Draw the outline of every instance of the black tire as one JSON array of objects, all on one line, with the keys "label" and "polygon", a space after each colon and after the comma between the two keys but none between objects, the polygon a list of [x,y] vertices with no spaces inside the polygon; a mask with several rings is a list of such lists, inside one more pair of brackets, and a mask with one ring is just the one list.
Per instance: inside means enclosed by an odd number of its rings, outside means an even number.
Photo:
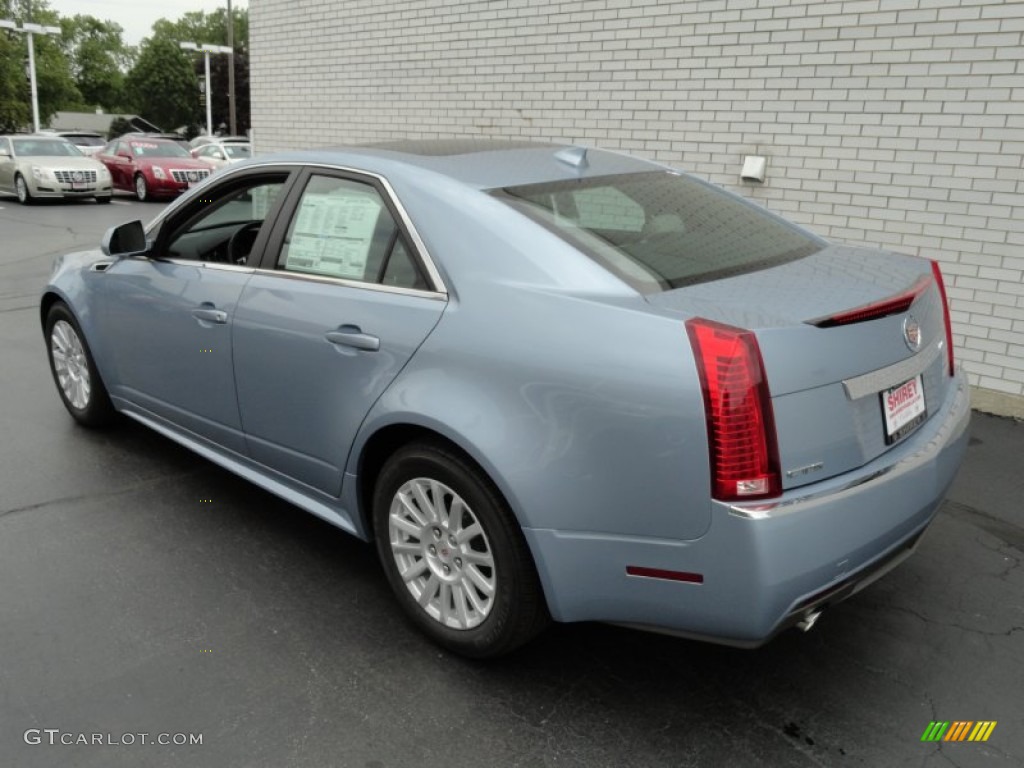
[{"label": "black tire", "polygon": [[[440,444],[417,442],[402,447],[387,460],[378,477],[373,496],[373,511],[378,554],[391,587],[408,618],[433,641],[452,652],[471,658],[492,658],[509,653],[532,639],[546,626],[550,619],[534,564],[520,527],[497,488],[477,467],[460,454]],[[458,495],[468,508],[464,521],[479,523],[485,538],[477,536],[474,541],[483,542],[493,559],[493,569],[483,568],[493,576],[494,588],[489,611],[477,625],[464,628],[448,627],[421,606],[402,577],[392,549],[391,506],[399,490],[415,479],[435,480]],[[451,569],[471,568],[468,556],[465,565],[457,555],[469,552],[467,543],[446,551],[453,559]],[[424,553],[424,578],[441,562],[435,557],[430,565]],[[431,534],[424,534],[421,538],[425,543]],[[451,596],[452,611],[457,601]],[[469,605],[463,597],[463,606]]]},{"label": "black tire", "polygon": [[28,206],[34,204],[35,200],[32,196],[27,184],[22,175],[19,172],[15,177],[15,185],[16,195],[20,204]]},{"label": "black tire", "polygon": [[[67,410],[76,421],[85,426],[94,428],[106,426],[114,420],[115,412],[106,389],[99,375],[91,352],[78,323],[65,303],[58,301],[49,309],[45,324],[45,335],[51,372],[59,395]],[[60,329],[66,334],[68,325],[74,333],[81,347],[89,380],[89,390],[83,403],[76,405],[69,397],[61,383],[55,362],[54,347],[59,343],[55,337],[55,329],[63,323]]]},{"label": "black tire", "polygon": [[133,179],[133,184],[135,195],[138,201],[144,202],[150,199],[150,195],[148,189],[148,185],[144,176],[140,173],[136,173]]},{"label": "black tire", "polygon": [[104,196],[102,197],[94,197],[96,204],[108,204],[112,201],[112,196]]}]

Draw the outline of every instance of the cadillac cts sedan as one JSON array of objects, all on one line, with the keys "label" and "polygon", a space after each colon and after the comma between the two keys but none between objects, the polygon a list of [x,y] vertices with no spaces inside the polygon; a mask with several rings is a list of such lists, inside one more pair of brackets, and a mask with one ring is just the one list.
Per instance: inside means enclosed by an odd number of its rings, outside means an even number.
[{"label": "cadillac cts sedan", "polygon": [[124,136],[112,141],[95,156],[109,171],[115,188],[134,192],[139,201],[176,196],[196,185],[212,173],[209,165],[192,157],[179,143],[168,139],[132,136]]},{"label": "cadillac cts sedan", "polygon": [[791,625],[809,629],[823,612],[907,558],[934,517],[964,455],[969,414],[967,385],[955,362],[940,265],[922,258],[830,243],[728,192],[673,169],[617,153],[541,144],[444,141],[400,143],[264,157],[229,167],[174,203],[147,226],[135,221],[108,231],[100,249],[60,257],[41,301],[41,320],[57,391],[74,419],[98,427],[121,413],[375,546],[390,586],[410,620],[439,644],[470,657],[498,656],[528,641],[549,622],[603,621],[753,648]]},{"label": "cadillac cts sedan", "polygon": [[70,198],[93,197],[97,203],[109,203],[113,193],[111,176],[102,164],[84,154],[70,142],[62,138],[43,135],[0,136],[0,191],[13,192],[22,205],[30,205],[42,198]]}]

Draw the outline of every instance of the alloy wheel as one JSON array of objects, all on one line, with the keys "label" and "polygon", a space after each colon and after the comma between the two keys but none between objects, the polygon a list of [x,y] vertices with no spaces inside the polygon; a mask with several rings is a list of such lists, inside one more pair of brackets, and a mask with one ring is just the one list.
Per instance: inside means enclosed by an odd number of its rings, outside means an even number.
[{"label": "alloy wheel", "polygon": [[27,185],[23,177],[19,176],[15,180],[15,188],[17,197],[20,203],[23,204],[27,203],[29,196]]},{"label": "alloy wheel", "polygon": [[449,487],[436,480],[421,477],[407,481],[396,492],[391,502],[388,521],[390,549],[400,577],[415,600],[426,614],[445,627],[460,630],[472,629],[484,622],[494,606],[498,583],[494,557],[486,534],[477,517],[463,499]]},{"label": "alloy wheel", "polygon": [[51,334],[51,353],[59,385],[66,399],[74,408],[82,410],[88,405],[91,392],[91,382],[88,363],[83,346],[75,329],[66,320],[59,320],[53,327]]}]

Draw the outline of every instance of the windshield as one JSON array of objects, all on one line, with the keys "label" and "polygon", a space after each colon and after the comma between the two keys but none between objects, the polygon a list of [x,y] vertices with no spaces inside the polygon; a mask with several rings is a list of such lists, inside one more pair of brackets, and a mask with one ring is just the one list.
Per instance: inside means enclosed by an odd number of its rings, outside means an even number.
[{"label": "windshield", "polygon": [[226,144],[223,147],[228,157],[232,159],[244,159],[250,157],[250,146],[238,144],[239,145]]},{"label": "windshield", "polygon": [[47,156],[62,157],[71,156],[78,157],[83,156],[80,150],[69,142],[63,140],[43,139],[12,139],[14,155],[22,157],[34,157]]},{"label": "windshield", "polygon": [[100,147],[105,145],[106,141],[101,136],[85,135],[65,135],[64,138],[78,146]]},{"label": "windshield", "polygon": [[536,184],[495,190],[491,193],[565,239],[641,292],[651,293],[751,272],[801,258],[824,248],[824,241],[712,185],[673,171],[654,171]]},{"label": "windshield", "polygon": [[191,156],[187,151],[177,144],[170,141],[166,142],[130,142],[131,151],[134,156],[151,157],[181,157],[190,158]]}]

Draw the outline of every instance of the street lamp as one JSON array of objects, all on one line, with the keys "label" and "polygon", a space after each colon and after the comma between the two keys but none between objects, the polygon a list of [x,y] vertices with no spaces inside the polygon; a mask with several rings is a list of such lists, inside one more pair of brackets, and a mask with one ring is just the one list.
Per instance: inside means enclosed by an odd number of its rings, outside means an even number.
[{"label": "street lamp", "polygon": [[207,136],[213,136],[212,125],[211,81],[210,68],[210,53],[230,54],[234,52],[231,47],[208,44],[200,45],[193,42],[180,42],[178,46],[182,49],[197,52],[203,52],[205,61],[206,95],[206,112]]},{"label": "street lamp", "polygon": [[34,57],[34,34],[56,35],[61,33],[61,28],[57,26],[47,26],[26,22],[19,28],[14,21],[0,20],[0,28],[8,29],[26,34],[28,43],[29,63],[29,70],[34,132],[38,133],[40,129],[36,73]]}]

